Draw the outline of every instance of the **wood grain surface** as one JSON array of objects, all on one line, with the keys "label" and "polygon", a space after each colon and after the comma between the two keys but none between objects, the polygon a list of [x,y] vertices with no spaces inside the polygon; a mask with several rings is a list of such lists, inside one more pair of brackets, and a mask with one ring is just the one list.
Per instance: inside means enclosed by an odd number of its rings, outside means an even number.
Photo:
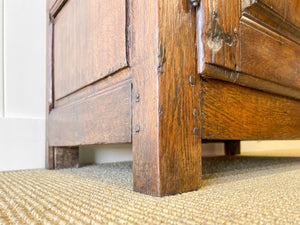
[{"label": "wood grain surface", "polygon": [[55,149],[54,147],[54,163],[53,168],[56,169],[79,168],[79,147],[68,148],[66,147],[60,148],[56,147]]},{"label": "wood grain surface", "polygon": [[271,9],[285,19],[285,21],[288,21],[298,26],[299,26],[300,22],[300,13],[299,15],[300,7],[300,1],[298,0],[279,0],[281,1],[275,0],[242,0],[243,4],[243,10],[247,7],[259,4],[264,5]]},{"label": "wood grain surface", "polygon": [[[222,79],[231,82],[253,88],[290,97],[299,98],[300,84],[300,33],[299,22],[300,8],[299,1],[295,0],[279,1],[272,0],[254,1],[245,0],[241,1],[202,0],[198,9],[197,22],[198,38],[197,42],[198,46],[198,72],[201,74],[211,78],[220,79],[220,69],[226,72],[228,76],[222,76]],[[232,79],[232,73],[245,76],[236,76]]]},{"label": "wood grain surface", "polygon": [[202,133],[202,139],[232,140],[283,140],[300,139],[300,102],[292,99],[270,94],[252,89],[243,87],[226,82],[208,79],[202,81]]},{"label": "wood grain surface", "polygon": [[61,107],[53,109],[49,114],[48,123],[48,144],[51,146],[75,146],[93,144],[116,143],[131,143],[131,82],[127,82],[105,89]]},{"label": "wood grain surface", "polygon": [[255,75],[261,78],[275,82],[284,86],[292,87],[300,89],[300,45],[283,37],[282,36],[267,29],[252,21],[242,17],[241,28],[241,59],[242,71],[246,73]]},{"label": "wood grain surface", "polygon": [[[290,40],[300,44],[300,33],[299,29],[300,23],[293,23],[287,19],[287,15],[280,14],[276,11],[274,7],[263,4],[263,1],[258,1],[257,3],[251,4],[246,8],[242,12],[242,16],[241,20],[243,20],[245,17],[270,30]],[[300,7],[296,8],[294,9],[300,11]],[[279,1],[279,5],[285,1]],[[294,18],[295,15],[291,17]],[[295,0],[294,2],[293,4],[295,4]]]},{"label": "wood grain surface", "polygon": [[202,0],[197,12],[197,31],[198,39],[197,37],[198,55],[198,73],[205,73],[206,68],[205,63],[215,64],[232,70],[240,70],[240,60],[239,23],[239,19],[241,14],[240,7],[240,1],[231,1],[209,0]]},{"label": "wood grain surface", "polygon": [[[185,1],[142,1],[132,1],[132,9],[135,14],[133,38],[134,53],[138,53],[132,58],[138,57],[138,61],[143,63],[143,76],[136,74],[133,78],[133,93],[140,96],[140,102],[133,102],[133,128],[141,128],[133,131],[133,162],[134,190],[152,195],[161,196],[179,193],[200,188],[201,170],[201,138],[200,129],[201,123],[200,116],[200,81],[197,72],[196,49],[195,43],[196,39],[195,10]],[[144,14],[148,14],[145,20]]]},{"label": "wood grain surface", "polygon": [[299,100],[300,98],[300,89],[294,88],[295,87],[284,86],[270,80],[262,79],[258,77],[245,73],[232,70],[228,70],[228,69],[211,64],[206,64],[206,73],[201,75],[201,77],[206,78],[212,78],[229,82],[243,86],[244,86],[264,91],[271,93],[289,97],[294,98]]},{"label": "wood grain surface", "polygon": [[127,49],[126,24],[126,1],[122,0],[107,1],[95,0],[77,0],[75,1],[68,1],[60,11],[54,21],[54,77],[55,91],[54,95],[56,100],[61,98],[83,87],[128,66],[126,53]]},{"label": "wood grain surface", "polygon": [[[159,21],[159,67],[160,65],[159,76],[159,139],[161,169],[161,192],[167,194],[184,192],[197,189],[200,185],[201,163],[201,135],[200,130],[201,126],[200,105],[201,101],[200,92],[200,80],[198,76],[192,78],[197,73],[197,58],[195,45],[196,39],[195,11],[189,8],[188,1],[170,1],[160,0],[158,13]],[[169,37],[172,33],[172,38]]]},{"label": "wood grain surface", "polygon": [[[197,12],[188,0],[173,1],[159,0],[155,1],[137,0],[117,1],[99,0],[56,0],[48,0],[49,21],[48,38],[48,93],[48,145],[63,150],[68,146],[75,146],[104,143],[133,143],[133,185],[135,191],[157,196],[175,194],[198,189],[201,184],[201,142],[218,140],[227,142],[227,152],[234,153],[238,151],[239,140],[271,139],[300,139],[300,120],[299,89],[299,38],[296,20],[291,19],[274,6],[273,11],[271,0],[259,1],[236,1],[202,0]],[[55,148],[49,148],[48,155],[49,168],[54,165],[55,155]],[[246,87],[260,89],[264,92],[251,89]],[[285,5],[286,11],[293,10]]]}]

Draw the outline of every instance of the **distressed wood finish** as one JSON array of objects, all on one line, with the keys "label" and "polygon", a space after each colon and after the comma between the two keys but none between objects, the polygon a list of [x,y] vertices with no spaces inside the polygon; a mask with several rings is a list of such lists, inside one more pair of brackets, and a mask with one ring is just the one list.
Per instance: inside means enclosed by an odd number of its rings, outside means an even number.
[{"label": "distressed wood finish", "polygon": [[208,79],[202,81],[202,95],[203,101],[202,106],[202,139],[231,140],[269,140],[300,139],[300,102],[295,100],[279,96],[273,95],[221,81]]},{"label": "distressed wood finish", "polygon": [[[201,175],[201,113],[200,108],[201,98],[199,90],[201,86],[199,77],[195,75],[197,71],[197,54],[195,46],[196,40],[196,36],[195,11],[190,8],[187,1],[170,1],[160,0],[158,12],[159,22],[159,66],[158,70],[159,92],[159,147],[160,155],[159,160],[161,165],[160,170],[160,174],[161,178],[160,182],[162,194],[174,194],[198,189],[200,187]],[[170,34],[173,34],[170,40]]]},{"label": "distressed wood finish", "polygon": [[67,148],[66,147],[60,148],[56,148],[58,147],[54,148],[54,160],[53,169],[59,169],[74,168],[78,168],[79,166],[79,147]]},{"label": "distressed wood finish", "polygon": [[[136,191],[158,196],[169,195],[196,189],[200,187],[201,173],[201,137],[200,130],[201,126],[200,107],[200,77],[196,76],[197,70],[195,39],[196,41],[195,10],[187,1],[145,1],[133,0],[127,2],[127,10],[131,16],[127,16],[127,40],[128,44],[127,57],[131,66],[85,87],[61,99],[55,96],[48,121],[48,138],[50,146],[75,146],[85,144],[131,142],[131,132],[132,137],[134,161],[133,165],[134,187]],[[122,124],[123,119],[128,119],[128,105],[126,105],[128,94],[127,90],[120,92],[112,86],[112,91],[91,101],[88,96],[112,83],[118,83],[125,79],[129,81],[132,79],[132,132],[128,131],[131,127],[131,123]],[[55,22],[63,19],[63,11],[67,9],[69,3],[66,3],[62,9],[56,6],[52,9],[54,14],[59,9]],[[113,136],[121,133],[127,136]],[[54,27],[54,47],[56,32]],[[96,123],[96,128],[91,125]],[[56,82],[53,88],[56,89]],[[109,11],[106,16],[110,16]],[[175,38],[170,39],[170,35]],[[54,69],[58,65],[54,64]]]},{"label": "distressed wood finish", "polygon": [[300,13],[299,15],[300,7],[300,2],[297,0],[284,0],[280,1],[276,0],[242,0],[242,5],[243,9],[244,9],[250,6],[257,5],[266,6],[277,14],[284,18],[285,21],[289,21],[293,24],[298,25],[300,24]]},{"label": "distressed wood finish", "polygon": [[[245,73],[232,70],[229,70],[225,68],[210,64],[206,64],[206,74],[202,74],[201,77],[206,78],[212,78],[220,80],[226,81],[248,87],[254,87],[257,89],[265,91],[271,93],[286,96],[297,99],[300,99],[300,89],[296,89],[292,87],[284,86],[281,85],[277,83],[267,80],[261,79],[255,76]],[[209,74],[213,74],[214,75],[209,75]]]},{"label": "distressed wood finish", "polygon": [[[126,38],[126,1],[122,0],[107,1],[97,0],[76,0],[74,1],[67,1],[55,18],[54,22],[54,77],[55,91],[54,95],[56,100],[61,98],[83,87],[128,66],[126,54],[127,49]],[[56,14],[57,9],[52,13]]]},{"label": "distressed wood finish", "polygon": [[[144,48],[140,53],[139,57],[147,62],[147,67],[143,69],[144,76],[135,76],[133,80],[134,93],[140,95],[140,103],[134,104],[133,113],[133,127],[139,126],[139,132],[133,132],[133,160],[134,190],[153,195],[160,196],[179,193],[196,189],[200,187],[201,173],[201,145],[200,130],[201,122],[199,116],[192,116],[195,107],[199,112],[195,114],[200,115],[200,85],[199,77],[195,76],[197,67],[195,41],[196,36],[195,13],[187,1],[160,1],[134,1],[133,8],[136,17],[144,22],[144,15],[148,14],[146,24],[137,23],[136,32],[138,38],[145,41],[142,43],[136,43],[138,48]],[[193,84],[189,84],[189,75],[195,75],[191,80]],[[144,26],[150,28],[145,31]]]},{"label": "distressed wood finish", "polygon": [[[228,155],[238,154],[241,139],[300,139],[300,95],[298,66],[299,56],[299,29],[293,20],[276,8],[270,9],[272,0],[256,1],[236,1],[202,0],[197,10],[192,6],[197,5],[197,1],[181,0],[159,0],[155,1],[137,0],[116,1],[102,0],[48,0],[49,19],[48,24],[48,91],[48,129],[47,168],[62,168],[66,166],[76,166],[78,146],[90,144],[109,143],[133,143],[133,185],[135,191],[157,196],[175,194],[198,189],[201,184],[201,141],[223,141]],[[246,87],[259,89],[265,92],[255,90]],[[255,40],[256,46],[249,42]],[[292,9],[285,6],[287,11]],[[280,68],[275,63],[281,64]],[[259,59],[265,66],[261,65]]]},{"label": "distressed wood finish", "polygon": [[[204,0],[198,10],[197,22],[198,30],[198,72],[208,77],[225,80],[230,82],[249,87],[294,98],[300,99],[300,51],[299,40],[300,34],[299,23],[295,23],[299,20],[300,8],[296,0],[282,1],[273,8],[276,2],[271,0],[259,1],[234,1]],[[294,16],[287,16],[287,11],[294,13]],[[224,71],[223,75],[220,74],[220,70]],[[230,11],[234,9],[234,13]]]},{"label": "distressed wood finish", "polygon": [[53,147],[49,147],[47,150],[48,152],[48,156],[46,166],[46,168],[51,170],[54,169],[78,168],[79,166],[79,148],[77,147],[68,148],[64,147],[57,148]]},{"label": "distressed wood finish", "polygon": [[239,140],[232,140],[230,141],[225,141],[224,144],[225,155],[228,156],[233,156],[241,153],[241,144]]},{"label": "distressed wood finish", "polygon": [[55,148],[51,147],[46,146],[46,159],[45,168],[47,169],[51,169],[49,170],[55,169],[54,166],[54,149]]},{"label": "distressed wood finish", "polygon": [[197,12],[197,32],[198,36],[197,40],[198,50],[198,73],[206,73],[206,63],[214,64],[232,70],[240,70],[240,53],[239,31],[240,5],[240,1],[203,0],[202,0]]},{"label": "distressed wood finish", "polygon": [[114,143],[131,143],[131,82],[126,81],[126,82],[117,85],[92,94],[92,95],[85,97],[64,106],[52,110],[49,115],[48,122],[48,142],[50,146],[73,146],[93,144]]},{"label": "distressed wood finish", "polygon": [[[252,21],[282,36],[286,38],[299,44],[300,42],[299,21],[298,23],[294,23],[286,19],[288,15],[278,13],[272,5],[267,6],[260,1],[258,2],[252,3],[248,5],[243,8],[242,19],[247,18]],[[294,7],[295,11],[300,11],[300,4],[298,0],[298,7]],[[296,18],[294,17],[300,14],[293,14],[292,18]],[[281,4],[288,1],[280,1]],[[292,2],[295,4],[295,1]]]},{"label": "distressed wood finish", "polygon": [[[245,16],[243,16],[241,20],[240,31],[241,29],[241,64],[242,66],[241,71],[246,73],[255,75],[263,79],[273,81],[284,86],[292,87],[300,89],[300,45],[284,37],[279,33],[275,33],[263,26]],[[299,28],[295,34],[300,34]]]}]

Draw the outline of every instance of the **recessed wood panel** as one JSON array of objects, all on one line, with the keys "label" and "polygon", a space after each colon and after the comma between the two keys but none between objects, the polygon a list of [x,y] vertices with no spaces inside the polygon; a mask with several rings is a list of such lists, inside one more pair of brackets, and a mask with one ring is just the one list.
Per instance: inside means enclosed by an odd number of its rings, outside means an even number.
[{"label": "recessed wood panel", "polygon": [[49,146],[73,146],[94,144],[115,143],[131,143],[131,82],[127,81],[125,83],[113,86],[102,91],[94,93],[87,97],[84,97],[67,105],[53,109],[48,116],[48,140]]},{"label": "recessed wood panel", "polygon": [[274,82],[280,85],[300,89],[300,32],[299,25],[300,13],[300,5],[298,0],[288,0],[282,1],[272,0],[250,1],[244,5],[240,26],[241,63],[241,70],[243,73],[250,74],[262,79]]},{"label": "recessed wood panel", "polygon": [[300,25],[300,1],[298,0],[259,0],[259,2],[261,2],[273,10],[287,20],[296,25]]},{"label": "recessed wood panel", "polygon": [[300,101],[295,100],[243,87],[227,82],[208,79],[202,82],[202,138],[212,140],[269,140],[300,139]]},{"label": "recessed wood panel", "polygon": [[54,60],[54,80],[55,100],[59,99],[85,86],[111,74],[127,66],[126,49],[126,0],[69,0],[59,12],[54,21]]},{"label": "recessed wood panel", "polygon": [[[299,22],[293,23],[288,20],[274,9],[269,7],[261,2],[253,4],[249,7],[246,7],[243,11],[241,20],[243,21],[245,17],[251,20],[253,24],[254,20],[257,24],[273,31],[289,39],[299,44],[300,42],[300,31],[299,27],[300,23]],[[300,7],[294,9],[298,11],[297,15],[300,15]],[[297,17],[293,17],[291,18],[295,18]]]},{"label": "recessed wood panel", "polygon": [[241,24],[241,70],[245,73],[251,74],[258,77],[275,82],[282,85],[296,88],[300,88],[300,46],[296,43],[285,38],[275,33],[256,24],[255,22],[247,21],[247,23],[243,22]]}]

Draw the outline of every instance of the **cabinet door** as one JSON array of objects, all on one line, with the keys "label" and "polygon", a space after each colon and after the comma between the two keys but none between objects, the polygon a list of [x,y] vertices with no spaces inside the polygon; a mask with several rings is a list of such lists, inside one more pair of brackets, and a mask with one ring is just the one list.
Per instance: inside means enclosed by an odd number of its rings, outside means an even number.
[{"label": "cabinet door", "polygon": [[300,99],[300,2],[297,0],[278,1],[274,0],[247,0],[235,1],[203,0],[198,10],[198,15],[197,19],[198,27],[198,71],[204,76],[219,79],[262,90],[269,92]]}]

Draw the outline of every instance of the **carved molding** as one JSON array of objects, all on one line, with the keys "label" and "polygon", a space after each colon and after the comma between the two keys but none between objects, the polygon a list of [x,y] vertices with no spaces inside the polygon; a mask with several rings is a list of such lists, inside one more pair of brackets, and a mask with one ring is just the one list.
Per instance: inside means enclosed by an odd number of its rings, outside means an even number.
[{"label": "carved molding", "polygon": [[51,8],[50,11],[50,20],[53,21],[60,11],[68,1],[69,0],[57,0]]},{"label": "carved molding", "polygon": [[300,90],[295,88],[284,86],[275,82],[263,79],[249,74],[220,67],[216,65],[208,64],[206,64],[206,69],[205,73],[200,76],[205,79],[206,78],[211,78],[225,81],[243,86],[261,90],[271,93],[277,94],[285,96],[296,99],[300,99]]},{"label": "carved molding", "polygon": [[241,21],[246,23],[257,24],[256,27],[261,28],[265,29],[263,30],[269,29],[269,30],[287,38],[290,40],[300,44],[300,28],[291,23],[282,16],[261,2],[251,1],[250,0],[251,4],[244,8],[242,14]]}]

